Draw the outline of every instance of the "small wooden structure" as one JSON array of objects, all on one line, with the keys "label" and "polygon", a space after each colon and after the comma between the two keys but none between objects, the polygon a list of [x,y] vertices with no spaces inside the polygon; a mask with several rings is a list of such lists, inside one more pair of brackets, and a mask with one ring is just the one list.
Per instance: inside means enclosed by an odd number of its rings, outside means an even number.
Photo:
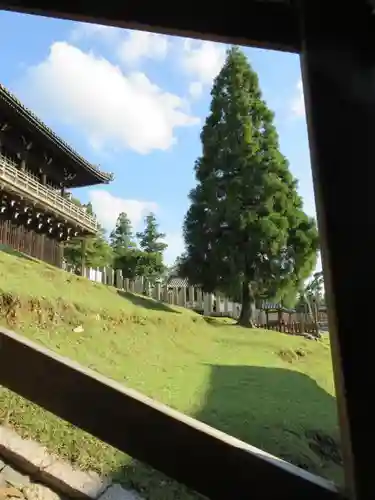
[{"label": "small wooden structure", "polygon": [[63,242],[73,237],[83,237],[97,232],[97,220],[87,213],[85,207],[79,207],[71,201],[67,189],[109,182],[112,178],[110,174],[103,173],[80,156],[58,137],[15,97],[0,83],[0,244],[9,246],[17,250],[60,267],[62,263]]}]

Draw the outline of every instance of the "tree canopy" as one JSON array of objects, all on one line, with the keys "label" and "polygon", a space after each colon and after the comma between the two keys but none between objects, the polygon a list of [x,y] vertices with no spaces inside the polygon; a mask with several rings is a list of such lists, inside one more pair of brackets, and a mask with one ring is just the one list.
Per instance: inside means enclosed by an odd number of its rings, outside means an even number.
[{"label": "tree canopy", "polygon": [[161,253],[167,248],[167,244],[160,240],[165,239],[165,234],[160,232],[159,231],[159,225],[154,214],[150,212],[145,218],[145,228],[143,232],[138,232],[137,237],[139,241],[140,248],[144,251],[148,253]]},{"label": "tree canopy", "polygon": [[136,244],[134,240],[132,227],[131,222],[126,213],[122,212],[118,216],[115,227],[110,234],[110,243],[113,250],[115,254],[119,255],[127,251],[136,247]]},{"label": "tree canopy", "polygon": [[151,213],[145,219],[145,228],[143,232],[138,232],[136,236],[140,240],[139,243],[140,248],[137,248],[136,244],[133,240],[132,230],[130,222],[125,213],[121,213],[118,218],[115,230],[111,234],[111,244],[115,255],[114,262],[115,268],[121,269],[124,277],[132,279],[138,276],[143,276],[151,280],[158,278],[162,275],[165,269],[163,262],[163,252],[167,245],[160,240],[166,236],[159,232],[155,215]]},{"label": "tree canopy", "polygon": [[291,174],[287,160],[280,151],[277,131],[273,123],[274,117],[262,97],[257,76],[242,51],[235,47],[228,50],[226,60],[222,69],[212,85],[210,111],[201,133],[202,153],[194,165],[197,185],[190,193],[191,204],[184,221],[184,235],[186,252],[180,265],[181,273],[193,283],[201,285],[206,292],[222,291],[232,296],[240,294],[242,301],[240,324],[248,326],[253,324],[252,314],[256,299],[266,295],[281,298],[297,293],[300,284],[310,275],[316,264],[318,237],[315,221],[304,213],[302,200],[297,191],[297,182]]},{"label": "tree canopy", "polygon": [[[113,256],[112,250],[106,239],[105,230],[99,225],[97,234],[95,236],[86,238],[85,253],[84,260],[87,267],[95,268],[108,266],[112,264]],[[80,272],[82,260],[82,240],[78,238],[73,238],[64,244],[64,257],[69,267],[76,273]],[[79,206],[85,207],[88,214],[95,215],[91,203],[83,205],[75,197],[71,200]]]}]

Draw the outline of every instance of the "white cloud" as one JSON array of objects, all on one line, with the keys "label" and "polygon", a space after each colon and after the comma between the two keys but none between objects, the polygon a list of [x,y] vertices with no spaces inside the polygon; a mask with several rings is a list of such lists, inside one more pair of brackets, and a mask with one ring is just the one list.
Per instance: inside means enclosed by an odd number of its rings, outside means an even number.
[{"label": "white cloud", "polygon": [[89,190],[89,198],[92,204],[94,212],[97,216],[100,223],[106,230],[111,231],[115,226],[118,216],[121,212],[125,212],[128,216],[134,229],[139,229],[139,225],[143,220],[144,216],[151,212],[157,212],[158,206],[155,202],[134,200],[129,200],[114,196],[107,191],[100,189]]},{"label": "white cloud", "polygon": [[97,24],[89,23],[82,23],[76,22],[71,33],[70,39],[74,42],[78,42],[85,39],[93,38],[97,40],[99,39],[110,43],[118,41],[119,37],[120,37],[123,30],[119,28],[115,27]]},{"label": "white cloud", "polygon": [[91,144],[98,148],[113,150],[129,148],[139,153],[145,154],[155,150],[168,150],[176,141],[174,134],[176,127],[183,127],[198,124],[200,119],[190,115],[188,103],[179,96],[166,92],[151,82],[145,74],[140,72],[132,72],[125,75],[119,68],[105,59],[83,51],[65,42],[56,42],[51,46],[49,55],[43,62],[29,69],[25,82],[25,91],[38,110],[44,107],[46,113],[56,115],[65,122],[75,126],[85,133]]},{"label": "white cloud", "polygon": [[145,59],[153,59],[161,61],[166,57],[171,44],[168,36],[144,31],[129,30],[96,24],[80,23],[77,22],[71,34],[71,40],[74,42],[90,39],[96,42],[103,42],[110,45],[116,59],[121,63],[125,65],[134,65]]},{"label": "white cloud", "polygon": [[181,232],[167,232],[164,242],[168,244],[168,246],[164,253],[164,260],[167,265],[171,265],[175,262],[176,258],[182,254],[185,248],[184,243],[183,237]]},{"label": "white cloud", "polygon": [[203,89],[203,85],[201,82],[195,81],[193,82],[191,82],[188,89],[189,94],[193,99],[197,99],[198,98],[202,95]]},{"label": "white cloud", "polygon": [[303,90],[302,80],[300,79],[297,84],[296,87],[296,94],[292,100],[291,105],[292,114],[297,117],[304,117],[305,115],[305,108]]},{"label": "white cloud", "polygon": [[186,73],[188,73],[194,80],[206,85],[211,85],[213,80],[217,75],[223,66],[225,59],[225,45],[216,43],[209,41],[198,41],[189,39],[185,39],[183,43],[183,48],[181,64]]},{"label": "white cloud", "polygon": [[163,35],[141,31],[134,31],[128,30],[126,39],[120,43],[117,49],[117,54],[120,61],[125,64],[134,64],[138,62],[143,58],[162,60],[166,57],[169,46],[169,42],[167,37]]}]

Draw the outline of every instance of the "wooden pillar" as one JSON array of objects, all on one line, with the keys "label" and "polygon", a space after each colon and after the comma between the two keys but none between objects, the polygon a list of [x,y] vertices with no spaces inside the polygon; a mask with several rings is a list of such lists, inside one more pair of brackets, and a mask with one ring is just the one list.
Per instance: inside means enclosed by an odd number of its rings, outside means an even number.
[{"label": "wooden pillar", "polygon": [[299,2],[302,40],[302,70],[314,183],[322,250],[322,259],[329,317],[329,326],[343,449],[344,465],[347,491],[351,500],[364,500],[375,498],[375,482],[371,454],[375,446],[372,401],[375,385],[373,336],[371,332],[371,308],[363,309],[363,291],[373,290],[375,267],[365,256],[374,247],[375,211],[373,190],[375,177],[375,20],[371,10],[371,2],[335,2],[335,8],[327,9],[323,16],[318,1]]}]

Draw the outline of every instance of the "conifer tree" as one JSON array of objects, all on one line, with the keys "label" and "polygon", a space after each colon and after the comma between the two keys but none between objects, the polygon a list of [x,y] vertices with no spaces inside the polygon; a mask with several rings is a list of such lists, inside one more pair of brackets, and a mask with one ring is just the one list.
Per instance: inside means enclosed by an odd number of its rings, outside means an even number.
[{"label": "conifer tree", "polygon": [[239,323],[245,326],[253,326],[253,312],[256,299],[270,294],[282,298],[283,294],[296,293],[301,284],[312,272],[316,264],[318,237],[315,221],[304,213],[301,199],[297,192],[297,182],[290,173],[287,160],[280,152],[277,132],[273,122],[273,115],[262,98],[257,75],[253,70],[243,52],[237,48],[230,48],[222,69],[213,84],[210,112],[201,133],[202,153],[196,162],[195,169],[197,185],[190,193],[191,205],[184,220],[184,234],[186,250],[180,266],[181,273],[193,283],[202,286],[206,292],[222,291],[232,296],[241,296],[242,307]]},{"label": "conifer tree", "polygon": [[113,250],[115,256],[121,255],[136,247],[133,237],[133,232],[131,222],[126,213],[122,211],[119,215],[117,219],[115,228],[113,230],[110,235],[110,243]]}]

